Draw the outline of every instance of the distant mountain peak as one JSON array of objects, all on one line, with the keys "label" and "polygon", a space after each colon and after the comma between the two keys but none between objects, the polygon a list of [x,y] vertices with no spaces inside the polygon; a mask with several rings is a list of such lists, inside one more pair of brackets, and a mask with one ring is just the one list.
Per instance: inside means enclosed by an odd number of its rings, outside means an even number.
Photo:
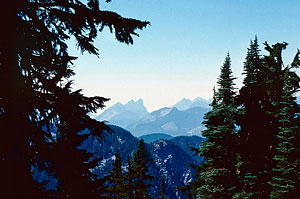
[{"label": "distant mountain peak", "polygon": [[149,113],[143,103],[143,99],[140,99],[136,101],[132,100],[128,101],[125,105],[119,102],[108,108],[102,113],[96,117],[95,118],[96,120],[103,121],[108,121],[109,123],[123,127],[127,126],[137,121]]},{"label": "distant mountain peak", "polygon": [[173,107],[175,107],[179,110],[184,111],[182,110],[186,110],[193,107],[196,107],[209,108],[209,105],[211,101],[211,99],[207,100],[201,97],[197,97],[193,100],[186,98],[181,99],[180,101],[176,103]]},{"label": "distant mountain peak", "polygon": [[200,97],[196,97],[193,101],[194,102],[198,101],[202,101],[209,102],[210,100],[211,99],[208,100],[204,98]]},{"label": "distant mountain peak", "polygon": [[165,107],[146,115],[140,120],[126,127],[126,129],[132,132],[136,136],[140,136],[150,134],[159,133],[163,133],[174,136],[183,135],[201,135],[201,129],[203,129],[202,124],[203,119],[203,115],[211,109],[199,107],[193,107],[187,110],[182,110],[184,111],[179,110],[175,107]]},{"label": "distant mountain peak", "polygon": [[141,98],[136,101],[138,103],[143,103],[143,100]]},{"label": "distant mountain peak", "polygon": [[128,104],[134,103],[136,102],[132,99],[125,104],[125,105]]}]

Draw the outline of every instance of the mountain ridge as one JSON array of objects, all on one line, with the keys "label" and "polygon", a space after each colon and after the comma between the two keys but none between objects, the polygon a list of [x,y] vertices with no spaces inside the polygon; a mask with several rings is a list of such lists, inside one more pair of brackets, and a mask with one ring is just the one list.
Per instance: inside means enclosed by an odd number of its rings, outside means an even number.
[{"label": "mountain ridge", "polygon": [[105,110],[104,112],[94,118],[95,119],[99,121],[105,121],[111,124],[116,125],[123,127],[125,127],[137,121],[147,114],[149,113],[144,105],[143,101],[144,100],[140,99],[136,101],[132,100],[129,101],[125,104],[118,102],[113,105]]},{"label": "mountain ridge", "polygon": [[[160,198],[159,194],[160,192],[160,179],[162,175],[165,182],[165,194],[170,198],[177,198],[182,199],[186,198],[179,193],[174,187],[185,185],[193,179],[194,170],[190,168],[190,164],[198,164],[198,159],[194,157],[186,152],[187,148],[182,143],[190,143],[190,141],[182,141],[187,138],[180,137],[181,143],[177,141],[178,145],[170,140],[165,140],[161,139],[146,145],[153,159],[153,164],[149,169],[151,175],[155,176],[150,190],[154,198]],[[126,161],[127,155],[132,156],[138,145],[138,139],[135,137],[128,131],[118,126],[110,125],[110,126],[114,133],[107,135],[103,142],[90,137],[84,142],[80,148],[86,149],[90,152],[94,153],[95,157],[103,157],[98,167],[93,170],[94,173],[102,177],[106,175],[112,168],[112,164],[114,161],[115,155],[119,150],[124,168],[126,168]],[[191,143],[196,147],[201,145],[200,144]]]},{"label": "mountain ridge", "polygon": [[126,127],[126,129],[130,131],[133,135],[138,137],[144,135],[156,133],[162,133],[167,134],[172,136],[187,135],[197,135],[201,136],[201,132],[204,128],[202,123],[204,114],[211,110],[208,108],[194,107],[187,110],[181,111],[174,107],[170,108],[163,108],[146,115],[146,116],[135,123]]}]

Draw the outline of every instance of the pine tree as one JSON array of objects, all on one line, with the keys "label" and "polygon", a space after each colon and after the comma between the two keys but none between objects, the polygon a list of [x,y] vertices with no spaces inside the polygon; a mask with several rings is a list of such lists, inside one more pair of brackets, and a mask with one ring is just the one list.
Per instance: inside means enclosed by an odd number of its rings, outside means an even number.
[{"label": "pine tree", "polygon": [[109,175],[104,178],[108,181],[108,182],[106,190],[107,193],[106,198],[122,199],[126,197],[127,196],[125,186],[126,177],[124,173],[123,173],[121,157],[119,151],[118,151],[115,156],[115,160],[113,164],[112,163],[113,168],[112,169],[109,173]]},{"label": "pine tree", "polygon": [[299,131],[299,121],[297,121],[297,117],[300,113],[299,105],[295,102],[296,98],[294,96],[297,91],[299,91],[299,85],[300,79],[296,73],[291,71],[292,68],[299,67],[299,56],[300,52],[299,49],[292,64],[292,67],[287,67],[284,70],[283,80],[284,80],[283,94],[280,106],[279,121],[280,122],[279,131],[277,135],[278,144],[277,148],[277,153],[274,158],[277,164],[274,170],[274,175],[270,184],[272,185],[273,189],[270,195],[270,198],[275,199],[291,199],[299,197],[300,191],[299,187],[300,183],[300,153],[299,142],[300,136]]},{"label": "pine tree", "polygon": [[100,10],[98,0],[88,0],[86,4],[79,1],[69,0],[21,0],[17,2],[11,0],[1,6],[0,17],[1,26],[6,28],[0,34],[0,118],[0,147],[1,154],[0,161],[0,175],[3,181],[7,182],[3,187],[2,196],[8,198],[49,198],[42,185],[35,182],[32,177],[32,169],[47,170],[49,174],[57,178],[59,183],[57,193],[58,197],[85,198],[95,198],[98,191],[96,177],[89,171],[97,165],[97,160],[90,161],[92,155],[83,150],[77,148],[88,135],[80,133],[88,128],[88,134],[101,138],[104,131],[110,131],[105,125],[90,118],[87,114],[103,107],[107,99],[100,97],[86,97],[82,95],[80,90],[72,91],[70,78],[74,73],[71,68],[72,62],[75,58],[68,54],[68,46],[66,41],[74,37],[79,49],[83,52],[98,55],[97,48],[92,44],[98,34],[97,30],[102,31],[104,27],[109,27],[115,34],[117,40],[131,45],[133,41],[132,36],[137,35],[135,31],[143,28],[149,23],[131,19],[124,18],[114,12]]},{"label": "pine tree", "polygon": [[218,80],[218,89],[214,94],[214,99],[211,105],[213,109],[204,116],[204,122],[206,129],[201,134],[208,139],[203,142],[202,146],[199,152],[205,161],[203,169],[199,175],[202,183],[197,190],[197,198],[231,198],[233,194],[233,191],[236,185],[236,172],[235,168],[236,158],[235,143],[234,141],[236,132],[235,131],[235,122],[236,108],[234,104],[234,99],[235,93],[233,80],[236,79],[232,76],[230,56],[228,54],[222,67],[220,76]]},{"label": "pine tree", "polygon": [[134,198],[137,199],[146,199],[151,198],[150,196],[149,189],[151,186],[150,182],[154,177],[148,174],[149,170],[149,167],[152,161],[150,154],[142,138],[139,142],[137,150],[134,152],[133,161],[133,165],[134,177],[133,181],[134,187],[133,186],[134,194]]}]

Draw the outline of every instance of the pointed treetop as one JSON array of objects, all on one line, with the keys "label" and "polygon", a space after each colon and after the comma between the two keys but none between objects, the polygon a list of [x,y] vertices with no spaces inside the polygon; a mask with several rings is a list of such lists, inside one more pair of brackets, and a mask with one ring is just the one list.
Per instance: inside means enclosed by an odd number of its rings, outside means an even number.
[{"label": "pointed treetop", "polygon": [[229,104],[232,103],[233,96],[235,95],[234,86],[235,85],[233,81],[235,79],[232,74],[231,67],[231,61],[229,52],[228,52],[223,65],[221,68],[221,72],[220,77],[219,77],[217,82],[218,86],[219,86],[217,91],[215,94],[216,100],[221,103]]}]

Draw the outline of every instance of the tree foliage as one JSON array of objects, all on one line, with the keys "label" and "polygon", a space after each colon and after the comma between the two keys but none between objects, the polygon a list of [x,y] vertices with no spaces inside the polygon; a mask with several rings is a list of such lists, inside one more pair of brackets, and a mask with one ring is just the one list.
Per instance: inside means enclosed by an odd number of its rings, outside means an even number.
[{"label": "tree foliage", "polygon": [[278,118],[279,118],[279,130],[277,136],[277,152],[274,158],[276,165],[274,169],[274,175],[270,183],[273,188],[271,193],[270,198],[275,199],[280,199],[297,198],[300,193],[299,185],[300,181],[300,176],[299,165],[300,161],[299,150],[300,152],[299,141],[300,137],[299,130],[299,118],[300,110],[299,106],[296,102],[295,94],[299,91],[299,85],[300,79],[294,71],[291,71],[291,69],[299,67],[299,57],[300,51],[298,50],[293,63],[289,66],[284,68],[282,76],[283,80],[283,95],[279,105],[280,107]]},{"label": "tree foliage", "polygon": [[1,8],[0,18],[3,29],[0,34],[0,99],[1,157],[0,170],[2,179],[5,183],[2,194],[11,198],[42,198],[45,194],[43,186],[32,179],[32,169],[47,170],[49,174],[58,179],[58,184],[56,193],[50,196],[77,198],[93,198],[98,197],[97,179],[89,170],[97,165],[97,159],[91,159],[92,155],[77,148],[88,135],[80,132],[88,128],[88,134],[101,138],[104,132],[111,131],[104,123],[93,120],[87,114],[103,107],[108,99],[101,97],[87,97],[81,94],[81,90],[73,91],[71,87],[72,83],[69,79],[74,73],[71,67],[73,62],[76,58],[68,54],[67,40],[73,37],[77,43],[77,47],[83,52],[98,55],[98,49],[92,44],[99,33],[107,26],[119,41],[128,44],[133,44],[132,36],[137,35],[136,30],[144,28],[149,23],[133,19],[125,18],[112,11],[101,11],[99,0],[89,0],[85,3],[73,0],[21,0],[17,2],[8,0]]},{"label": "tree foliage", "polygon": [[107,193],[105,197],[106,198],[120,199],[127,198],[126,181],[126,175],[123,171],[122,166],[122,162],[120,154],[120,152],[118,151],[115,156],[115,161],[114,161],[112,170],[110,171],[108,176],[105,177],[105,178],[108,182],[106,186],[106,190],[105,192]]},{"label": "tree foliage", "polygon": [[137,150],[134,152],[133,159],[133,169],[134,175],[133,182],[134,198],[137,199],[146,199],[151,198],[150,196],[149,189],[151,186],[150,182],[154,177],[149,174],[149,167],[152,162],[152,159],[143,139],[142,138],[139,142]]},{"label": "tree foliage", "polygon": [[244,76],[243,85],[237,96],[235,96],[233,80],[231,73],[229,55],[225,60],[224,64],[221,69],[221,74],[217,82],[218,86],[214,94],[211,111],[206,114],[204,123],[206,127],[202,134],[207,138],[200,149],[193,149],[197,154],[203,156],[204,162],[199,166],[194,166],[197,172],[195,180],[180,190],[187,192],[190,198],[251,198],[293,199],[299,196],[300,175],[299,166],[300,161],[299,150],[300,129],[299,125],[300,111],[299,104],[297,104],[295,96],[299,90],[300,78],[294,69],[299,68],[299,49],[291,65],[285,66],[283,62],[282,53],[288,43],[277,43],[271,46],[267,42],[263,43],[268,54],[261,57],[257,37],[250,44],[244,64]]},{"label": "tree foliage", "polygon": [[222,67],[220,76],[218,80],[218,88],[214,95],[214,99],[211,105],[213,109],[205,115],[203,124],[204,123],[206,128],[203,132],[202,135],[208,139],[203,143],[199,153],[204,159],[204,165],[202,171],[200,170],[199,176],[201,184],[197,189],[197,198],[228,198],[232,197],[233,189],[235,188],[236,176],[235,165],[236,159],[235,142],[235,115],[236,109],[234,102],[235,93],[233,80],[236,79],[232,76],[230,56],[228,54]]}]

